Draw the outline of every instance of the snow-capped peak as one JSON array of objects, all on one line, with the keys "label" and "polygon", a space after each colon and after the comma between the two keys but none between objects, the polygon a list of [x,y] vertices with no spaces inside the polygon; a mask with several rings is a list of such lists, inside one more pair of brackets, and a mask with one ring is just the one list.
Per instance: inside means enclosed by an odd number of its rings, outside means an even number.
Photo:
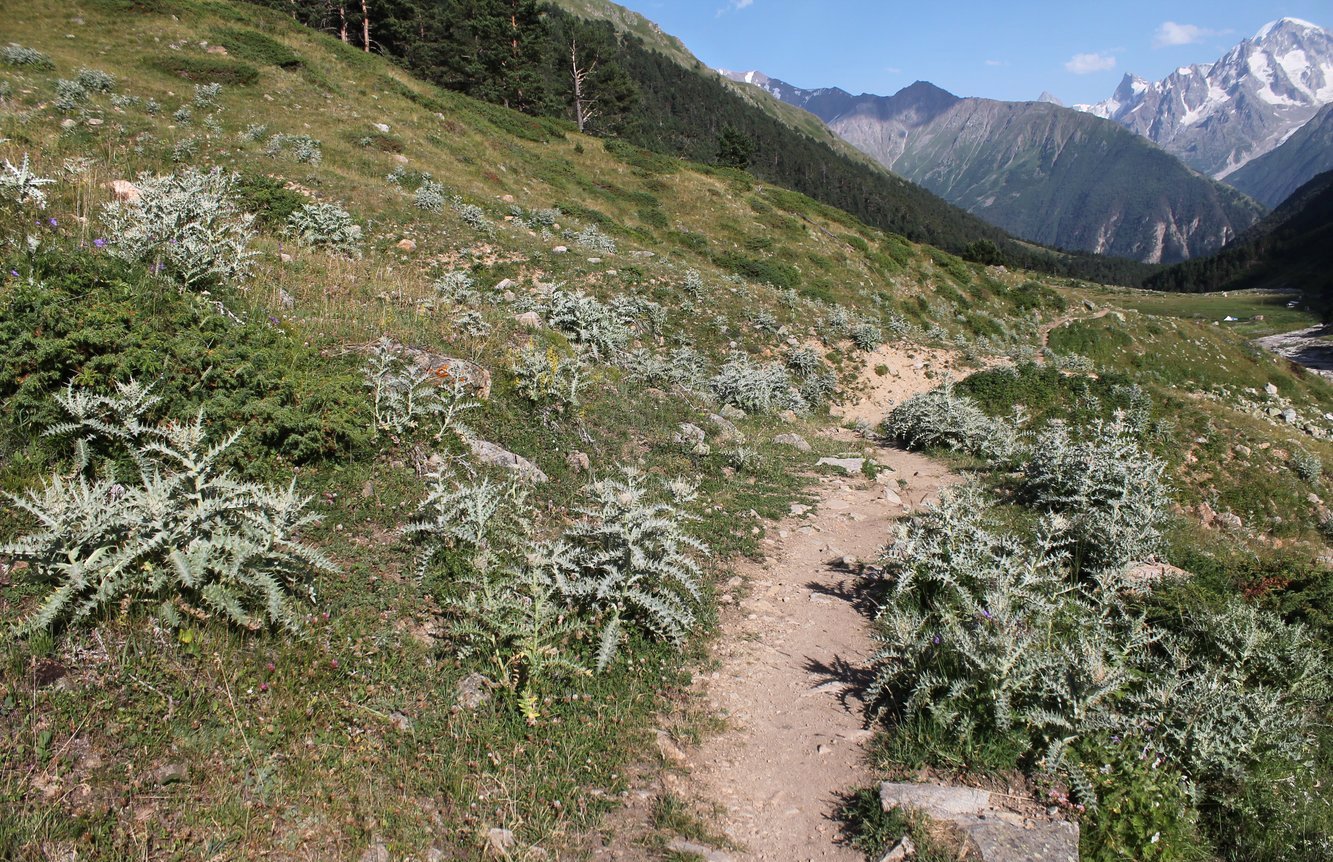
[{"label": "snow-capped peak", "polygon": [[1285,26],[1305,30],[1317,31],[1323,29],[1317,25],[1302,19],[1291,17],[1284,17],[1268,23],[1256,32],[1253,41],[1259,41],[1265,39],[1275,30]]},{"label": "snow-capped peak", "polygon": [[[1182,66],[1160,81],[1150,82],[1128,73],[1107,100],[1093,105],[1076,107],[1116,122],[1154,141],[1201,171],[1220,178],[1276,146],[1333,99],[1333,32],[1299,18],[1281,18],[1264,25],[1253,37],[1239,42],[1213,63]],[[1218,115],[1232,118],[1226,122],[1209,122]]]}]

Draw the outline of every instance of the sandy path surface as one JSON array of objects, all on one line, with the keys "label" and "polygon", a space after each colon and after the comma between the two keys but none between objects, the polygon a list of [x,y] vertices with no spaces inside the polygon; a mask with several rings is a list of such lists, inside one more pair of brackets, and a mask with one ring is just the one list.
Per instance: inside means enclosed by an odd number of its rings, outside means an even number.
[{"label": "sandy path surface", "polygon": [[726,853],[731,860],[848,860],[861,860],[859,853],[837,842],[839,827],[833,816],[843,793],[870,782],[863,746],[872,735],[863,722],[861,693],[868,679],[867,661],[874,648],[867,626],[871,609],[854,570],[857,561],[873,560],[891,535],[894,522],[913,506],[933,499],[952,478],[940,464],[907,452],[880,450],[875,459],[892,469],[875,482],[860,476],[822,480],[819,506],[782,524],[767,562],[740,569],[750,588],[717,651],[720,668],[702,679],[711,706],[731,727],[688,753],[688,775],[669,779],[666,786],[684,797],[718,805],[718,828],[742,850]]},{"label": "sandy path surface", "polygon": [[[869,680],[868,660],[875,650],[869,626],[875,609],[862,589],[859,566],[875,560],[902,517],[937,498],[942,488],[959,480],[942,465],[922,456],[887,447],[871,447],[881,473],[873,481],[861,473],[820,477],[814,506],[794,506],[791,516],[768,531],[763,563],[742,562],[735,571],[742,584],[740,603],[722,606],[716,670],[698,673],[693,688],[703,709],[723,719],[727,727],[693,747],[682,747],[661,731],[658,744],[669,767],[633,793],[609,825],[608,843],[592,850],[592,860],[623,862],[661,857],[642,843],[655,799],[664,791],[700,811],[709,830],[727,836],[730,849],[677,843],[679,856],[717,862],[805,862],[809,860],[862,860],[860,854],[840,842],[840,825],[834,816],[846,793],[873,782],[864,747],[873,735],[864,722],[862,693]],[[913,394],[936,387],[947,376],[966,376],[955,351],[886,345],[866,356],[864,370],[839,416],[875,426],[891,408]],[[844,428],[829,432],[850,451],[866,451],[868,440]]]}]

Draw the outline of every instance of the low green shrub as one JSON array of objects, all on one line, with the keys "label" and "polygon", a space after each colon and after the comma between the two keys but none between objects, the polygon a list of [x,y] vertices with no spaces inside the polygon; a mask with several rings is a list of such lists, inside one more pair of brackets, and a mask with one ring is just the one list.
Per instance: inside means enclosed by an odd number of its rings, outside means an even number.
[{"label": "low green shrub", "polygon": [[276,231],[286,226],[294,213],[307,203],[307,198],[298,192],[288,189],[281,180],[259,174],[241,174],[232,190],[241,209],[254,215],[256,224]]},{"label": "low green shrub", "polygon": [[53,397],[70,381],[109,394],[114,382],[133,378],[152,382],[166,415],[190,415],[203,408],[219,436],[246,431],[225,455],[226,465],[252,479],[281,472],[282,465],[350,457],[368,442],[371,418],[354,371],[326,360],[258,313],[239,321],[219,312],[214,304],[150,276],[141,268],[106,254],[52,245],[34,256],[8,262],[21,276],[0,282],[0,397],[8,406],[0,420],[0,450],[14,458],[26,452],[39,459],[46,456],[35,430],[57,423],[61,417]]},{"label": "low green shrub", "polygon": [[206,57],[181,54],[152,56],[146,59],[145,64],[151,68],[169,75],[198,83],[213,83],[233,85],[252,85],[259,80],[259,71],[254,67],[245,63],[211,57]]},{"label": "low green shrub", "polygon": [[302,58],[288,46],[270,37],[253,30],[231,27],[223,27],[211,31],[211,36],[214,41],[226,48],[228,52],[242,60],[292,70],[300,68],[303,64]]}]

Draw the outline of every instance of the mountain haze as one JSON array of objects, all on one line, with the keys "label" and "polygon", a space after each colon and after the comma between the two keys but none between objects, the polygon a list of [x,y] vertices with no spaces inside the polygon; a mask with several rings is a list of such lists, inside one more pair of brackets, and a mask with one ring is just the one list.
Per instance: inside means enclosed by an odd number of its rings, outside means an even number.
[{"label": "mountain haze", "polygon": [[727,78],[752,84],[823,119],[837,134],[898,174],[1014,234],[1039,243],[1151,262],[1174,262],[1218,249],[1262,216],[1262,208],[1228,188],[1191,171],[1172,156],[1110,122],[1047,102],[1009,102],[956,96],[927,82],[918,82],[891,96],[852,95],[838,88],[805,90],[756,72],[724,72]]}]

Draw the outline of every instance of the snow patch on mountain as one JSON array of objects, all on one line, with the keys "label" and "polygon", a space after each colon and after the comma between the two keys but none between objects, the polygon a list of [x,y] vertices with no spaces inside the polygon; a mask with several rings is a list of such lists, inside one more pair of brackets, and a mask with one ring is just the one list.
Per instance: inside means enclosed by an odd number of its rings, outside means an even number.
[{"label": "snow patch on mountain", "polygon": [[[1100,103],[1073,107],[1121,124],[1179,156],[1196,169],[1220,178],[1279,145],[1327,104],[1333,103],[1333,33],[1309,21],[1286,17],[1266,24],[1252,37],[1237,44],[1216,62],[1180,67],[1162,81],[1150,82],[1128,73],[1110,98]],[[1209,122],[1213,117],[1224,118],[1226,122]]]}]

